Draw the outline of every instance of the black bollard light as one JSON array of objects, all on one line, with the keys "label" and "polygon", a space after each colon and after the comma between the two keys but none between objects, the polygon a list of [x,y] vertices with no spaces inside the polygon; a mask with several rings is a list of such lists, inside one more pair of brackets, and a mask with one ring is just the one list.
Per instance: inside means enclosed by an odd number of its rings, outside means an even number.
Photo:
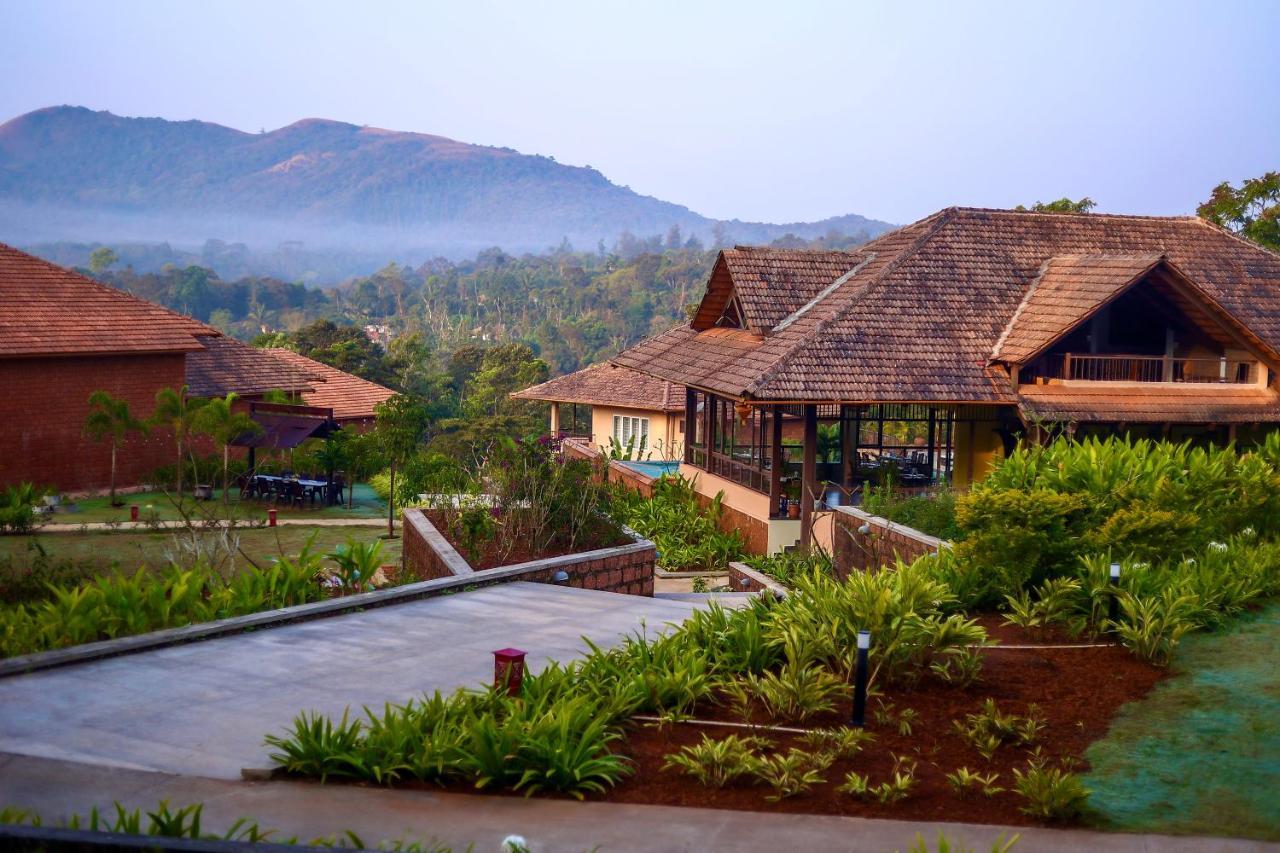
[{"label": "black bollard light", "polygon": [[865,726],[865,717],[868,670],[868,656],[871,636],[869,631],[862,630],[857,633],[857,654],[854,687],[853,707],[851,722],[854,727],[861,728]]},{"label": "black bollard light", "polygon": [[1112,588],[1109,606],[1109,616],[1110,620],[1113,624],[1117,622],[1119,614],[1119,607],[1118,603],[1119,593],[1119,582],[1121,574],[1121,565],[1117,562],[1110,563],[1110,579]]}]

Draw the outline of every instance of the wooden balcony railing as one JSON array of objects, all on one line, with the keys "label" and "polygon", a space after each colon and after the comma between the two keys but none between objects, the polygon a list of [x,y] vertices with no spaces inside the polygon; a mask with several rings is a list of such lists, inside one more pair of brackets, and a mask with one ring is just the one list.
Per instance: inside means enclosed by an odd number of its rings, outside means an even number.
[{"label": "wooden balcony railing", "polygon": [[1076,354],[1068,353],[1061,356],[1056,370],[1051,371],[1049,378],[1106,382],[1164,382],[1222,384],[1252,384],[1257,382],[1259,365],[1256,361],[1223,358],[1183,358],[1155,356]]},{"label": "wooden balcony railing", "polygon": [[704,448],[690,447],[687,460],[693,465],[711,473],[765,494],[769,494],[769,472],[716,451],[709,452]]}]

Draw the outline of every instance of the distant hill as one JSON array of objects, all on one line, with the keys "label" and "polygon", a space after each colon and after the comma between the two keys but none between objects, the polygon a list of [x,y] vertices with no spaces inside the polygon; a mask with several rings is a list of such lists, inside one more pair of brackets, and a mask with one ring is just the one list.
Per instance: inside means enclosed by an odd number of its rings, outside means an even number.
[{"label": "distant hill", "polygon": [[714,232],[736,242],[766,242],[789,233],[812,239],[832,232],[873,236],[892,226],[852,214],[812,223],[770,224],[711,220],[679,205],[645,196],[614,184],[593,168],[568,166],[548,157],[525,155],[510,149],[469,144],[438,136],[385,130],[311,118],[268,133],[248,133],[206,122],[123,117],[67,105],[28,113],[0,125],[0,241],[26,243],[62,241],[165,241],[195,245],[211,237],[260,247],[301,240],[309,249],[327,246],[457,256],[495,245],[511,251],[544,249],[568,239],[579,248],[593,248],[599,239],[611,244],[623,231],[646,237],[678,225],[684,235],[709,240]]}]

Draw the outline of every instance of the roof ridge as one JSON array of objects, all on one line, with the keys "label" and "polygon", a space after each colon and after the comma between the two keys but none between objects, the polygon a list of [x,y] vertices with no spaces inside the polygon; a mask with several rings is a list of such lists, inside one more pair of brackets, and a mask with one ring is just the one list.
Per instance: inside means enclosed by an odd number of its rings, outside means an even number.
[{"label": "roof ridge", "polygon": [[772,332],[782,331],[808,312],[841,286],[877,257],[877,252],[867,252],[863,258],[852,268],[833,281],[798,309],[794,311],[774,326]]},{"label": "roof ridge", "polygon": [[1199,221],[1200,217],[1193,215],[1169,215],[1105,213],[1059,212],[1024,210],[1018,210],[1011,208],[992,208],[969,206],[953,206],[944,209],[961,213],[992,213],[1019,216],[1051,217],[1060,218],[1069,217],[1073,218],[1138,220],[1171,221]]},{"label": "roof ridge", "polygon": [[[952,208],[947,208],[925,219],[898,229],[893,233],[916,227],[922,227],[922,233],[913,239],[910,244],[902,249],[866,282],[859,291],[864,297],[878,283],[882,282],[887,274],[898,266],[902,260],[918,251],[921,246],[935,235],[951,218]],[[836,311],[831,317],[821,320],[811,334],[803,336],[784,352],[778,355],[768,369],[763,371],[745,390],[747,394],[753,396],[776,375],[781,365],[797,350],[828,327],[830,323],[843,317],[852,308],[851,304]],[[868,251],[874,255],[875,251]],[[930,219],[936,220],[930,223]]]},{"label": "roof ridge", "polygon": [[1030,284],[1008,322],[1005,326],[993,347],[990,359],[997,360],[998,356],[1013,327],[1026,308],[1046,273],[1054,258],[1050,257],[1042,263],[1035,277]]}]

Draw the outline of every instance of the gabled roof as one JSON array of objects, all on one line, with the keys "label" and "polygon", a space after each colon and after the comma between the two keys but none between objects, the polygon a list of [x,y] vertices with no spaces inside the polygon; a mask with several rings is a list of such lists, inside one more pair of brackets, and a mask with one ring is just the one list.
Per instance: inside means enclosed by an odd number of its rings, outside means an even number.
[{"label": "gabled roof", "polygon": [[0,243],[0,358],[102,354],[178,353],[201,350],[199,335],[218,336],[220,332],[199,322]]},{"label": "gabled roof", "polygon": [[187,354],[185,380],[189,394],[194,397],[221,397],[233,392],[241,396],[261,394],[274,390],[296,393],[307,392],[323,380],[318,371],[308,368],[301,368],[275,355],[271,351],[252,347],[230,337],[201,337],[204,349]]},{"label": "gabled roof", "polygon": [[1185,385],[1126,384],[1122,387],[1097,386],[1088,388],[1053,385],[1027,385],[1021,387],[1019,407],[1028,419],[1061,422],[1197,423],[1201,424],[1280,423],[1280,395],[1273,390],[1250,386],[1214,387],[1211,395],[1193,384]]},{"label": "gabled roof", "polygon": [[706,329],[715,325],[731,294],[735,298],[742,313],[746,328],[759,333],[767,332],[860,261],[859,252],[817,251],[738,246],[721,252],[717,258],[708,287],[708,297],[701,305],[692,322],[693,328]]},{"label": "gabled roof", "polygon": [[1163,255],[1206,296],[1272,351],[1280,349],[1280,257],[1196,218],[1058,214],[950,208],[860,246],[860,267],[788,326],[763,335],[732,335],[683,326],[641,343],[613,358],[613,363],[731,397],[791,401],[1016,403],[1003,368],[989,366],[993,350],[1048,260],[1065,255]]},{"label": "gabled roof", "polygon": [[287,349],[271,348],[267,352],[298,369],[317,377],[321,380],[311,391],[303,391],[302,398],[307,405],[333,409],[333,419],[340,421],[373,418],[376,406],[395,394],[393,390],[351,374]]},{"label": "gabled roof", "polygon": [[1161,261],[1161,254],[1056,256],[1046,262],[1039,275],[1032,283],[997,344],[992,356],[995,360],[1021,364],[1026,363],[1054,341],[1092,315]]},{"label": "gabled roof", "polygon": [[615,367],[606,363],[591,366],[567,375],[561,376],[512,394],[512,398],[593,405],[605,405],[651,411],[678,412],[685,410],[684,387],[625,368]]}]

